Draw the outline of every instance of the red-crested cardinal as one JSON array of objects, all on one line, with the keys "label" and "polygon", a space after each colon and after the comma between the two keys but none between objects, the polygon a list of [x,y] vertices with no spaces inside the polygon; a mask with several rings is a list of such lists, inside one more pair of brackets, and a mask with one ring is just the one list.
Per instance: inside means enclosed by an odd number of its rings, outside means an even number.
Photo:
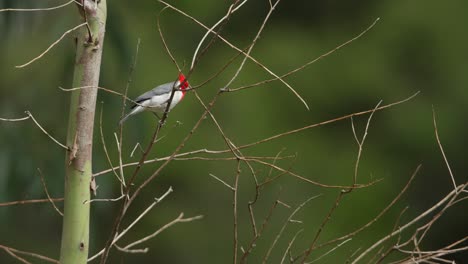
[{"label": "red-crested cardinal", "polygon": [[180,73],[177,81],[164,84],[160,85],[145,93],[139,96],[134,100],[137,104],[133,105],[131,111],[121,119],[119,123],[121,124],[125,121],[131,116],[146,110],[153,112],[157,115],[158,113],[161,114],[165,111],[172,92],[174,88],[179,89],[175,91],[172,101],[170,105],[170,110],[174,108],[183,98],[189,85],[189,84],[184,75]]}]

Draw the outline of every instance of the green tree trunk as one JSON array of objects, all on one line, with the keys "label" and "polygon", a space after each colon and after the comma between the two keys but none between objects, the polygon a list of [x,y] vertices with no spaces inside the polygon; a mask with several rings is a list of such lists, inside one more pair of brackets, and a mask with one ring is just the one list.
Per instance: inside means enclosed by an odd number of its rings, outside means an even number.
[{"label": "green tree trunk", "polygon": [[[89,27],[82,27],[77,37],[77,47],[73,83],[73,87],[86,87],[72,92],[71,98],[67,140],[67,145],[70,149],[67,154],[66,162],[64,215],[63,223],[60,264],[82,264],[87,263],[89,242],[89,236],[90,204],[83,202],[90,200],[92,179],[92,150],[94,119],[97,93],[98,89],[102,50],[105,31],[106,13],[106,0],[97,1],[97,3],[91,0],[83,0],[85,8],[78,6],[83,19],[88,22]],[[86,15],[83,10],[86,9]]]}]

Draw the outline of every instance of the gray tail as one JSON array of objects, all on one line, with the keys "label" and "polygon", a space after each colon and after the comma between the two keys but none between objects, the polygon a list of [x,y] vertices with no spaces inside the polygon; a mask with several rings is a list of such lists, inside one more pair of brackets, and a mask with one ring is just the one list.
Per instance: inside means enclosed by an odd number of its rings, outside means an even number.
[{"label": "gray tail", "polygon": [[125,121],[131,116],[131,112],[126,115],[119,121],[119,125],[122,126]]}]

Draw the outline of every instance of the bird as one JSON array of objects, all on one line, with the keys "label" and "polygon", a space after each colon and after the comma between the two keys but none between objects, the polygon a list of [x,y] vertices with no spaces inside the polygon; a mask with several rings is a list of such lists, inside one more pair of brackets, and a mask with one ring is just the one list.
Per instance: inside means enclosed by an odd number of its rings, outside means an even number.
[{"label": "bird", "polygon": [[160,120],[158,113],[161,114],[166,110],[168,102],[170,99],[172,92],[175,87],[176,90],[170,104],[169,111],[173,109],[184,97],[187,90],[190,86],[184,75],[181,73],[179,73],[177,81],[163,84],[156,87],[151,90],[146,92],[135,99],[136,104],[131,107],[132,110],[121,119],[118,123],[121,125],[130,117],[141,112],[145,111],[152,111]]}]

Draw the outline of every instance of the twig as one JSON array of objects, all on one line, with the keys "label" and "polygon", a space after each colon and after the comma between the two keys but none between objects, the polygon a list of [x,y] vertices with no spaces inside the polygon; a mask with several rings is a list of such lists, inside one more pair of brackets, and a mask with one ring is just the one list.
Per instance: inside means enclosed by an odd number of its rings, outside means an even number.
[{"label": "twig", "polygon": [[342,188],[350,189],[354,189],[365,188],[371,186],[380,181],[380,179],[364,184],[357,184],[353,186],[337,185],[331,185],[325,184],[311,180],[300,175],[289,170],[284,169],[271,163],[256,159],[252,159],[246,158],[247,160],[251,161],[271,167],[281,172],[283,172],[295,177],[305,182],[318,186],[326,188],[333,188],[344,189]]},{"label": "twig", "polygon": [[[137,60],[139,52],[141,41],[138,37],[135,53],[132,64],[131,64],[128,77],[126,86],[125,87],[124,93],[122,96],[122,101],[121,118],[123,118],[125,114],[126,100],[128,92],[128,91],[133,80],[132,77],[137,64]],[[123,196],[124,194],[124,189],[126,188],[125,181],[125,177],[123,169],[122,153],[123,139],[123,125],[119,125],[119,140],[117,140],[118,150],[119,164],[120,178],[122,179],[121,192]]]},{"label": "twig", "polygon": [[376,109],[372,109],[364,111],[357,112],[339,117],[325,121],[313,124],[307,126],[292,130],[272,136],[252,143],[240,146],[236,149],[241,149],[250,147],[270,141],[284,136],[296,133],[312,128],[332,123],[353,117],[371,113],[373,112],[382,110],[396,105],[401,104],[410,100],[417,96],[420,92],[419,91],[409,97],[399,101],[382,106]]},{"label": "twig", "polygon": [[40,168],[37,168],[41,181],[42,184],[48,200],[49,200],[55,210],[62,216],[63,216],[63,214],[58,208],[55,204],[51,197],[50,197],[45,181],[44,177]]},{"label": "twig", "polygon": [[201,219],[204,217],[200,215],[193,217],[187,218],[183,218],[184,214],[185,213],[180,213],[180,215],[176,218],[159,229],[150,235],[146,236],[143,238],[131,243],[124,247],[123,246],[123,250],[128,250],[133,247],[146,241],[155,237],[162,232],[172,226],[178,223],[182,223],[189,222]]},{"label": "twig", "polygon": [[254,247],[256,242],[260,237],[265,229],[270,220],[274,210],[277,206],[279,204],[285,204],[277,200],[276,200],[270,208],[267,215],[264,220],[258,232],[255,232],[255,233],[252,239],[249,244],[249,247],[244,252],[241,258],[240,262],[241,264],[246,262],[248,256],[251,252]]},{"label": "twig", "polygon": [[300,211],[306,204],[312,200],[322,196],[322,194],[318,194],[320,195],[313,196],[308,199],[298,206],[296,208],[290,215],[284,223],[282,227],[277,235],[274,240],[263,259],[262,263],[267,263],[267,261],[277,242],[282,235],[285,229],[290,222],[290,221],[298,211]]},{"label": "twig", "polygon": [[[103,113],[103,105],[102,103],[101,108],[99,123],[99,126],[101,141],[103,148],[107,161],[111,167],[113,172],[115,176],[121,184],[125,186],[125,184],[118,174],[116,170],[113,165],[108,152],[104,136],[103,129],[102,121]],[[118,149],[120,149],[119,147],[118,145]]]},{"label": "twig", "polygon": [[355,129],[353,120],[352,116],[350,119],[351,121],[353,134],[358,145],[358,152],[355,164],[353,181],[353,185],[355,185],[357,181],[358,170],[363,148],[363,145],[367,137],[369,128],[370,122],[374,114],[376,109],[379,107],[382,102],[382,100],[379,102],[371,113],[367,121],[366,125],[365,130],[361,139],[360,141],[358,138]]},{"label": "twig", "polygon": [[236,1],[232,4],[228,10],[227,14],[223,17],[209,29],[207,31],[200,41],[193,55],[192,62],[190,68],[191,69],[193,69],[196,61],[198,52],[201,47],[202,44],[211,32],[214,32],[214,29],[220,24],[224,21],[228,19],[231,15],[243,6],[247,1],[248,0],[244,0],[237,6],[233,9],[234,5],[239,1]]},{"label": "twig", "polygon": [[237,163],[237,168],[235,176],[234,184],[233,189],[234,187],[233,194],[233,264],[237,264],[238,246],[238,216],[237,209],[238,198],[237,200],[238,194],[238,187],[239,177],[241,172],[240,167],[240,160],[238,160]]},{"label": "twig", "polygon": [[315,249],[316,249],[335,243],[339,241],[345,240],[353,236],[372,225],[374,223],[379,219],[398,201],[399,201],[402,196],[408,189],[414,179],[418,173],[422,166],[423,165],[418,165],[416,169],[415,169],[407,183],[395,198],[376,216],[370,221],[364,225],[357,229],[352,232],[348,233],[348,234],[331,240],[322,244],[316,246]]},{"label": "twig", "polygon": [[169,7],[164,7],[159,13],[157,17],[157,26],[160,37],[166,52],[168,54],[171,59],[173,63],[177,68],[179,72],[183,72],[182,71],[177,62],[175,58],[171,52],[165,40],[164,35],[161,28],[160,23],[160,18],[161,14]]},{"label": "twig", "polygon": [[[110,247],[111,247],[120,239],[136,224],[156,205],[160,202],[173,191],[172,187],[170,187],[161,197],[157,198],[155,198],[155,201],[142,212],[130,225],[119,234],[116,234],[111,243],[110,242]],[[105,252],[106,248],[105,248],[93,256],[88,259],[88,263],[89,262],[95,259],[100,256]]]},{"label": "twig", "polygon": [[25,111],[25,112],[34,122],[41,130],[41,131],[45,134],[56,143],[63,148],[67,150],[70,148],[61,143],[53,137],[37,122],[33,116],[29,111]]},{"label": "twig", "polygon": [[15,66],[17,68],[21,68],[25,67],[29,65],[35,61],[41,58],[51,49],[61,41],[66,35],[79,28],[85,25],[87,25],[87,23],[85,22],[69,30],[62,34],[62,36],[53,43],[43,52],[39,55],[28,62],[24,64]]},{"label": "twig", "polygon": [[5,12],[9,11],[18,12],[25,12],[44,11],[49,11],[58,9],[66,6],[74,2],[79,5],[82,5],[76,0],[72,0],[68,2],[57,6],[46,8],[40,8],[26,9],[8,8],[4,9],[0,9],[0,12]]},{"label": "twig", "polygon": [[309,262],[305,262],[308,264],[313,263],[318,261],[324,257],[328,255],[339,248],[340,247],[346,243],[352,240],[352,238],[348,238],[350,239],[344,240],[344,241],[340,243],[336,246],[323,254],[317,258],[312,261]]},{"label": "twig", "polygon": [[0,121],[13,122],[17,122],[26,120],[30,118],[29,114],[28,116],[20,118],[13,119],[7,118],[0,118]]},{"label": "twig", "polygon": [[[227,40],[214,32],[210,32],[217,35],[216,36],[233,49],[239,52],[241,52],[248,58],[260,67],[271,75],[279,80],[292,91],[295,96],[305,105],[308,110],[309,108],[305,100],[292,88],[290,84],[289,84],[276,74],[273,72],[267,67],[251,56],[236,46],[231,43]],[[209,30],[209,28],[205,25],[193,17],[184,12],[169,4],[161,0],[157,0],[161,3],[162,3],[167,6],[179,13],[187,17],[207,30]]]},{"label": "twig", "polygon": [[47,262],[59,264],[59,261],[56,260],[42,255],[30,252],[24,251],[23,251],[9,247],[2,245],[0,245],[0,248],[3,249],[9,254],[18,260],[23,262],[24,263],[31,263],[18,256],[15,254],[19,254],[28,256],[36,258]]},{"label": "twig", "polygon": [[304,231],[304,229],[300,229],[300,230],[296,232],[296,233],[288,244],[288,245],[284,253],[281,261],[280,264],[283,264],[285,260],[287,255],[290,251],[291,248],[297,237],[300,233]]},{"label": "twig", "polygon": [[467,187],[468,183],[458,186],[453,190],[449,193],[437,203],[433,206],[413,219],[413,220],[402,226],[397,230],[384,237],[375,243],[359,255],[352,263],[353,264],[357,263],[360,260],[371,251],[389,239],[399,234],[404,230],[413,225],[423,218],[430,214],[437,209],[442,206],[446,202],[451,199],[458,196],[459,192]]},{"label": "twig", "polygon": [[437,125],[436,120],[436,116],[435,111],[433,106],[432,105],[433,118],[433,122],[436,139],[441,152],[448,170],[454,187],[456,190],[457,186],[454,175],[453,174],[447,158],[443,148],[439,137]]},{"label": "twig", "polygon": [[32,264],[32,263],[17,255],[9,249],[7,248],[3,248],[9,255],[21,262],[25,264]]},{"label": "twig", "polygon": [[[245,56],[237,70],[229,82],[224,86],[223,91],[229,90],[228,89],[228,88],[234,81],[240,73],[244,66],[249,56],[261,34],[275,8],[279,2],[282,0],[276,0],[276,2],[272,5],[271,5],[269,10],[262,23],[256,35],[252,41],[250,46],[246,53],[245,51]],[[303,102],[308,110],[310,109],[303,99],[296,93],[294,89],[292,91],[300,98]]]},{"label": "twig", "polygon": [[39,203],[44,203],[52,201],[56,202],[60,202],[64,200],[64,198],[52,198],[48,199],[41,199],[23,200],[7,202],[0,203],[0,207],[17,205],[21,205]]},{"label": "twig", "polygon": [[235,191],[235,188],[230,185],[224,181],[213,174],[210,173],[209,176],[210,176],[217,180],[230,189],[230,190]]},{"label": "twig", "polygon": [[100,199],[96,199],[86,200],[82,203],[85,204],[86,204],[94,202],[113,202],[118,201],[125,197],[125,195],[122,195],[116,198]]},{"label": "twig", "polygon": [[[371,25],[359,34],[353,38],[343,43],[331,50],[310,61],[295,69],[290,71],[285,74],[281,75],[280,78],[286,78],[287,77],[297,72],[302,70],[312,64],[332,54],[363,36],[365,34],[371,29],[375,26],[375,25],[380,19],[381,18],[377,18]],[[254,87],[274,81],[278,80],[279,78],[273,78],[266,80],[262,81],[252,84],[243,86],[236,88],[229,89],[229,92],[233,92],[249,88]]]}]

